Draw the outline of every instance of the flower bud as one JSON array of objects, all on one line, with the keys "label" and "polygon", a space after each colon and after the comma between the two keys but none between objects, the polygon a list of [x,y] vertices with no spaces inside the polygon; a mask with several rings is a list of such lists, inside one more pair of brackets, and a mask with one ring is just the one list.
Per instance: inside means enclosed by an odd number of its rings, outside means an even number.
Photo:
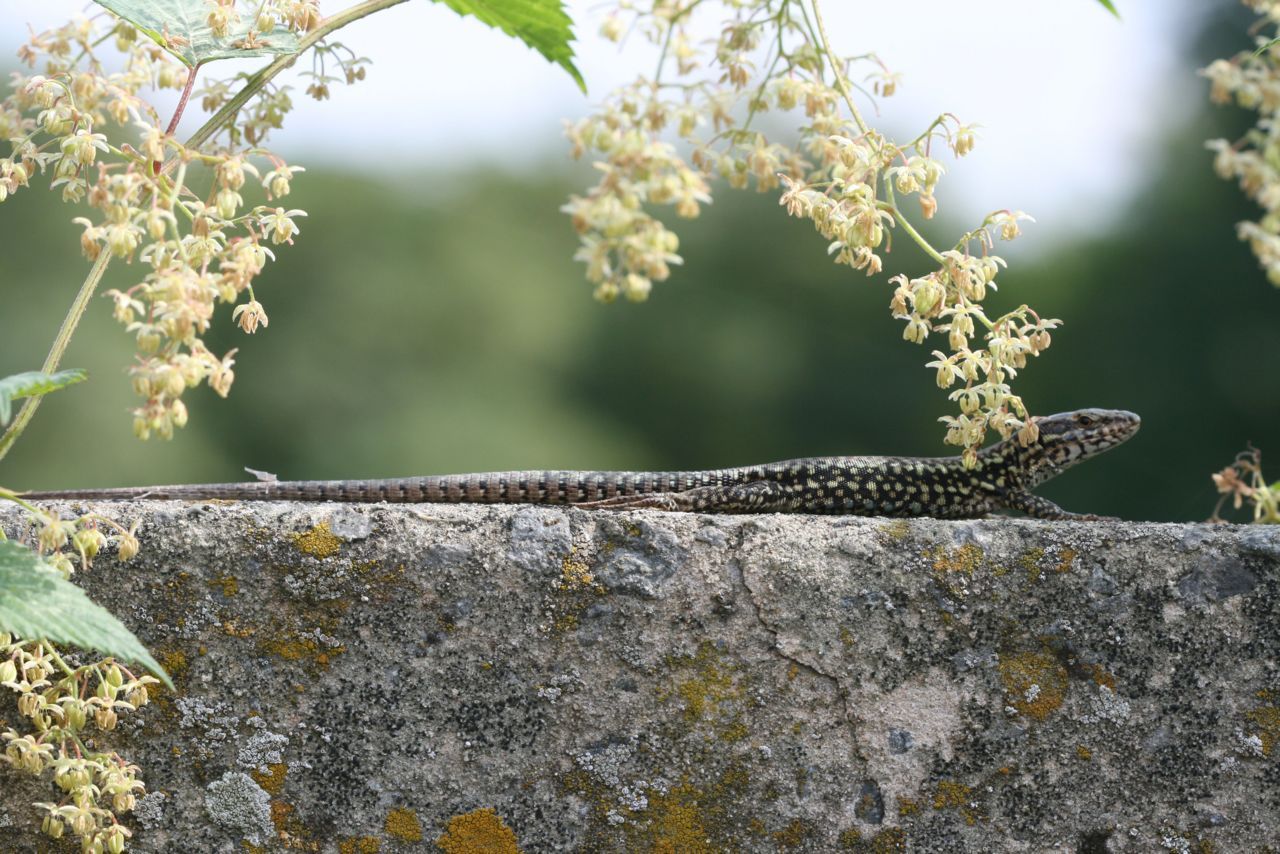
[{"label": "flower bud", "polygon": [[117,555],[119,560],[123,562],[127,562],[137,555],[140,548],[139,540],[132,533],[128,533],[121,536],[117,549]]}]

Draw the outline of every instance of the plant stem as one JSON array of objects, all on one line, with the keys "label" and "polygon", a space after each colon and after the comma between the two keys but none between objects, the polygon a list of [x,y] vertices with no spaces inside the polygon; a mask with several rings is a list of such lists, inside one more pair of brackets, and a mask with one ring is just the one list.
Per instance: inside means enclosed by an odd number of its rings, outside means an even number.
[{"label": "plant stem", "polygon": [[[53,373],[57,368],[73,333],[107,267],[110,256],[109,248],[102,247],[97,259],[91,268],[67,314],[46,358],[42,370],[46,373]],[[0,438],[0,460],[4,457],[12,445],[21,434],[39,406],[44,396],[37,395],[27,398],[11,425]]]},{"label": "plant stem", "polygon": [[166,136],[174,134],[184,111],[193,88],[200,65],[199,63],[189,69],[188,78],[181,94],[180,99],[173,116],[166,131]]},{"label": "plant stem", "polygon": [[862,116],[852,96],[852,92],[838,57],[833,51],[826,30],[820,7],[819,0],[811,0],[815,19],[823,50],[835,76],[837,87],[844,99],[860,131],[864,134],[868,133],[869,128]]}]

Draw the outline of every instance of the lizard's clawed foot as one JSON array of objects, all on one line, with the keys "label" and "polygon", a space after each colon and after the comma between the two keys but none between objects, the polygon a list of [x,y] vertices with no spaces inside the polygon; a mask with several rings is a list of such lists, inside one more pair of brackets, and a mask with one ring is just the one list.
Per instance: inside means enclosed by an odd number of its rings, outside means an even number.
[{"label": "lizard's clawed foot", "polygon": [[688,509],[678,499],[679,493],[659,493],[657,494],[617,496],[611,498],[585,502],[578,502],[570,505],[577,508],[594,510],[599,509],[613,510],[628,509],[654,509],[672,512],[676,512]]}]

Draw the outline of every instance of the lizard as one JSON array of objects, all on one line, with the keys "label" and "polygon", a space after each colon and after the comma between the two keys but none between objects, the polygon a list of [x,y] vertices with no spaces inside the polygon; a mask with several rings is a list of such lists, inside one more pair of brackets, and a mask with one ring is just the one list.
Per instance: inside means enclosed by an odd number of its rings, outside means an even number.
[{"label": "lizard", "polygon": [[641,472],[611,471],[516,471],[367,480],[250,482],[72,490],[23,493],[25,500],[138,500],[143,499],[465,503],[522,503],[568,505],[589,509],[643,508],[710,513],[804,513],[956,519],[977,518],[1000,509],[1015,510],[1040,519],[1099,521],[1110,517],[1071,513],[1030,490],[1078,463],[1109,450],[1133,436],[1141,425],[1138,415],[1122,410],[1087,409],[1034,418],[1039,437],[1024,446],[1013,436],[978,451],[976,467],[966,468],[961,457],[826,456],[703,471]]}]

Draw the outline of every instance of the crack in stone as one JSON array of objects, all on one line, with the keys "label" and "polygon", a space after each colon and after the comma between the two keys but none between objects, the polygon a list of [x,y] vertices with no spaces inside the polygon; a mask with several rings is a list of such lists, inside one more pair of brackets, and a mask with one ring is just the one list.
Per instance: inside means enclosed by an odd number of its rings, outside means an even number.
[{"label": "crack in stone", "polygon": [[730,575],[746,592],[756,620],[771,636],[770,651],[782,659],[820,679],[831,682],[844,710],[844,718],[851,735],[856,735],[855,723],[856,719],[852,709],[849,693],[837,676],[825,672],[818,667],[786,652],[780,645],[781,630],[774,626],[764,617],[759,595],[749,582],[741,562],[735,559],[729,562]]}]

